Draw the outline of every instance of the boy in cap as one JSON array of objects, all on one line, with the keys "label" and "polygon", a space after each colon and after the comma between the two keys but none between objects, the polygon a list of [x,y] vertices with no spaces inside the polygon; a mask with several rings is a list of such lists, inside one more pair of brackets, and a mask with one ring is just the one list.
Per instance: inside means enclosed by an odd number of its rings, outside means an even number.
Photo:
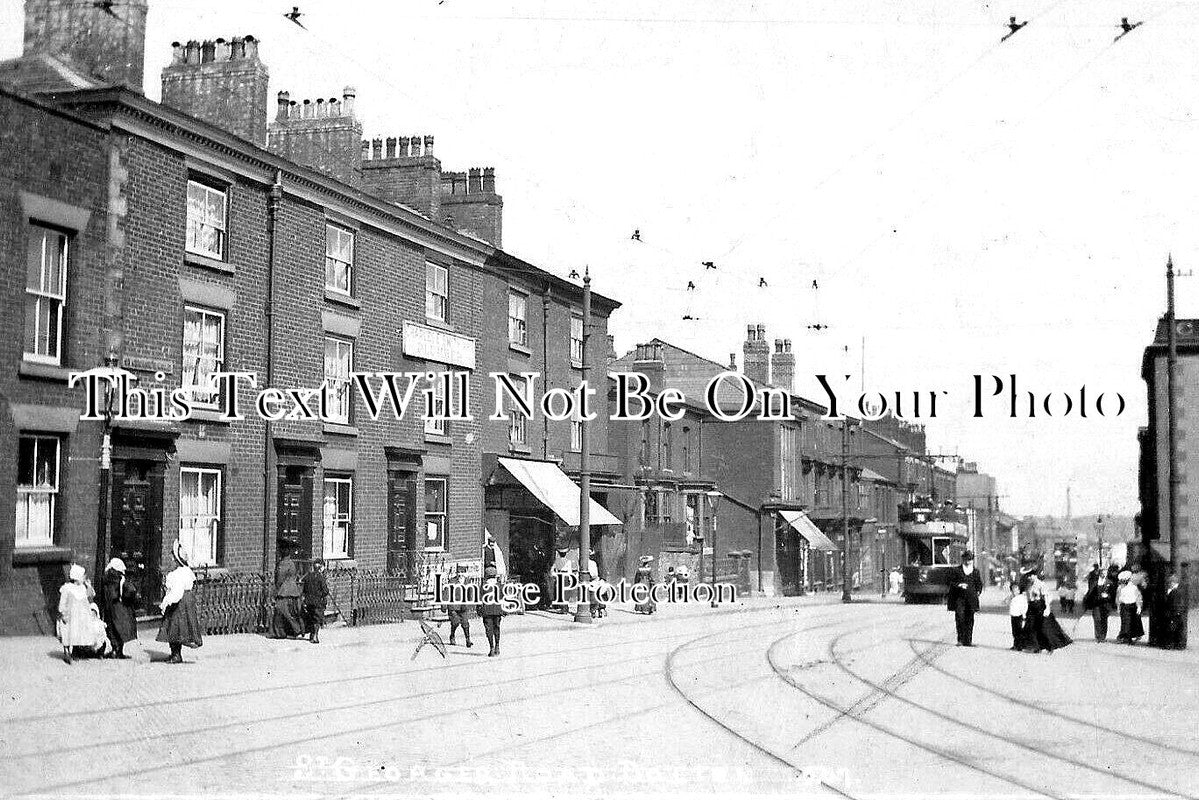
[{"label": "boy in cap", "polygon": [[[465,646],[471,649],[472,645],[468,616],[469,606],[463,602],[461,603],[452,602],[445,606],[450,623],[449,645],[456,645],[455,638],[458,627],[462,629],[465,639]],[[465,564],[457,564],[449,580],[449,585],[463,588],[456,591],[464,592],[464,582],[467,569]]]},{"label": "boy in cap", "polygon": [[317,559],[312,562],[312,569],[301,579],[301,589],[303,616],[309,631],[309,641],[314,644],[319,644],[319,631],[324,622],[328,598],[330,594],[324,570],[324,561]]},{"label": "boy in cap", "polygon": [[500,623],[505,613],[502,603],[503,586],[498,579],[498,572],[495,566],[487,566],[484,571],[484,579],[480,592],[480,614],[482,618],[486,636],[490,646],[489,657],[499,656],[500,631]]}]

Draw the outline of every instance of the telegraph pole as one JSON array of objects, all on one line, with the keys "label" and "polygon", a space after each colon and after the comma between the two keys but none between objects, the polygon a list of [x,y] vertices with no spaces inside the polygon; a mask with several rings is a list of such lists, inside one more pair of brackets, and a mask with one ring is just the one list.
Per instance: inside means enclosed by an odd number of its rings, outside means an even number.
[{"label": "telegraph pole", "polygon": [[1177,519],[1178,501],[1177,424],[1176,420],[1177,394],[1176,380],[1177,354],[1174,280],[1175,276],[1172,255],[1168,257],[1166,268],[1167,296],[1167,414],[1168,436],[1168,501],[1170,564],[1172,570],[1178,572],[1181,566]]},{"label": "telegraph pole", "polygon": [[[580,455],[579,562],[580,597],[575,616],[575,622],[590,625],[593,621],[590,611],[589,584],[593,577],[590,572],[590,457],[589,423],[585,414],[581,416]],[[589,343],[591,331],[591,283],[589,268],[585,268],[583,280],[583,320],[581,369],[582,383],[587,386],[589,375]]]},{"label": "telegraph pole", "polygon": [[851,603],[851,592],[852,584],[849,569],[848,551],[850,546],[848,510],[848,418],[842,420],[841,453],[842,484],[841,491],[842,519],[842,548],[841,555],[842,581],[842,603]]}]

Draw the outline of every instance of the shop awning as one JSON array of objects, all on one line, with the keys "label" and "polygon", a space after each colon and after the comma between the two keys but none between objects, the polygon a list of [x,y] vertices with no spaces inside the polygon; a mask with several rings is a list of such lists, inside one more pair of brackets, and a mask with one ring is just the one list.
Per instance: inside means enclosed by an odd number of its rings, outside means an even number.
[{"label": "shop awning", "polygon": [[[552,511],[567,525],[575,526],[579,525],[581,489],[555,464],[550,462],[516,459],[500,457],[497,462],[535,497]],[[590,525],[621,525],[621,521],[593,499],[590,499]]]},{"label": "shop awning", "polygon": [[838,548],[803,512],[782,510],[780,514],[809,544],[814,549],[827,552],[835,552]]}]

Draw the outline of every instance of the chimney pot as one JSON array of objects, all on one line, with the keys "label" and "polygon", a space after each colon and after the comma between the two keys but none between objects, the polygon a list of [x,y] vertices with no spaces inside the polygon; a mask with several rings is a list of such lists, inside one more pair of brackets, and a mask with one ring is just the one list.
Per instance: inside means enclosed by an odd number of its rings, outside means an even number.
[{"label": "chimney pot", "polygon": [[410,155],[416,157],[421,156],[421,145],[422,139],[421,135],[415,135],[410,138]]},{"label": "chimney pot", "polygon": [[243,54],[245,58],[254,59],[258,59],[258,41],[253,35],[246,35],[243,40],[244,48]]},{"label": "chimney pot", "polygon": [[172,64],[177,65],[183,63],[184,57],[184,46],[179,42],[171,42],[172,50]]},{"label": "chimney pot", "polygon": [[314,118],[323,118],[327,116],[325,102],[323,98],[317,98],[314,105]]},{"label": "chimney pot", "polygon": [[215,43],[210,40],[205,40],[201,46],[201,63],[210,63],[214,60],[215,52]]},{"label": "chimney pot", "polygon": [[397,141],[395,137],[388,137],[385,142],[385,158],[391,159],[396,157],[396,147]]},{"label": "chimney pot", "polygon": [[195,65],[200,63],[200,43],[195,40],[189,40],[185,47],[185,60],[187,64]]},{"label": "chimney pot", "polygon": [[434,136],[430,135],[426,135],[423,142],[424,146],[424,156],[433,156]]},{"label": "chimney pot", "polygon": [[361,156],[362,160],[370,160],[371,156],[370,141],[363,139],[361,145]]},{"label": "chimney pot", "polygon": [[731,352],[729,355],[728,369],[731,371],[735,371],[737,367],[736,366],[736,356],[735,352]]},{"label": "chimney pot", "polygon": [[487,167],[483,169],[482,184],[483,191],[489,193],[495,193],[496,189],[495,180],[495,169],[492,167]]},{"label": "chimney pot", "polygon": [[245,42],[243,37],[232,37],[230,57],[233,60],[240,60],[245,58]]},{"label": "chimney pot", "polygon": [[467,194],[476,194],[482,192],[481,183],[481,168],[470,168],[468,171],[468,177]]},{"label": "chimney pot", "polygon": [[775,353],[783,353],[783,339],[775,339],[774,341]]},{"label": "chimney pot", "polygon": [[409,149],[410,143],[410,139],[407,137],[398,137],[398,157],[407,157],[410,153]]},{"label": "chimney pot", "polygon": [[372,143],[373,159],[378,160],[383,158],[383,140],[380,138],[373,138]]},{"label": "chimney pot", "polygon": [[280,91],[277,95],[277,120],[287,119],[290,106],[290,99],[288,91]]}]

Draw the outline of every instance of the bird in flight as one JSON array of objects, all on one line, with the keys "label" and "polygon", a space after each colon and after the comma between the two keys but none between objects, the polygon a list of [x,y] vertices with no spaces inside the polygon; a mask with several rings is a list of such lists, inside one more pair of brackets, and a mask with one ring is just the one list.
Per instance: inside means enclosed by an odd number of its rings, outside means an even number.
[{"label": "bird in flight", "polygon": [[577,270],[571,270],[568,276],[569,279],[578,279],[580,276]]},{"label": "bird in flight", "polygon": [[681,317],[683,321],[697,321],[700,319],[690,314],[685,314]]},{"label": "bird in flight", "polygon": [[815,289],[819,289],[818,282],[814,279],[812,282],[811,288]]},{"label": "bird in flight", "polygon": [[1144,20],[1134,23],[1130,23],[1128,17],[1122,17],[1119,27],[1121,28],[1121,33],[1115,37],[1114,42],[1118,42],[1122,38],[1133,30],[1144,24]]},{"label": "bird in flight", "polygon": [[1028,20],[1017,24],[1015,16],[1011,16],[1008,24],[1009,32],[1001,38],[1001,42],[1005,41],[1010,38],[1016,33],[1028,24]]},{"label": "bird in flight", "polygon": [[303,16],[298,7],[293,7],[292,11],[284,14],[285,17],[300,27],[306,29],[306,28],[300,21],[300,17]]},{"label": "bird in flight", "polygon": [[705,261],[700,263],[705,269],[710,270],[715,270],[716,268],[714,262],[710,261]]},{"label": "bird in flight", "polygon": [[115,4],[115,0],[94,0],[93,7],[106,13],[114,17],[118,17],[113,9]]},{"label": "bird in flight", "polygon": [[812,330],[821,331],[829,328],[830,326],[820,323],[806,325],[807,329]]},{"label": "bird in flight", "polygon": [[635,229],[631,236],[631,240],[636,241],[641,241],[641,234],[639,229]]},{"label": "bird in flight", "polygon": [[760,277],[759,280],[759,285],[758,283],[759,288],[766,287],[768,287],[768,284],[764,277]]},{"label": "bird in flight", "polygon": [[689,291],[693,291],[696,287],[693,281],[688,281],[686,288]]}]

